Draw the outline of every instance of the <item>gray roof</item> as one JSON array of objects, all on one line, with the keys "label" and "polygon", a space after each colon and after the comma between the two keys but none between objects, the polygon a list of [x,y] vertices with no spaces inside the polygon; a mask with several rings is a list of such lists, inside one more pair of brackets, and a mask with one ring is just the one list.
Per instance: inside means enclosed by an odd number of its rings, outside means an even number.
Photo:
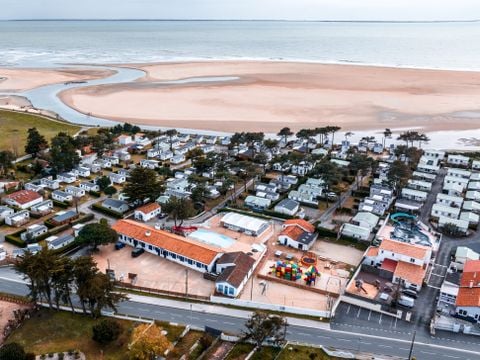
[{"label": "gray roof", "polygon": [[128,206],[129,205],[125,202],[124,201],[115,199],[108,198],[103,201],[103,206],[109,206],[115,208],[120,208],[124,206]]},{"label": "gray roof", "polygon": [[53,221],[58,222],[62,222],[69,219],[74,218],[77,214],[75,211],[72,210],[68,211],[64,212],[66,213],[60,214],[52,218]]},{"label": "gray roof", "polygon": [[49,242],[52,246],[56,247],[61,245],[66,242],[73,241],[74,237],[73,235],[69,234],[57,238]]},{"label": "gray roof", "polygon": [[292,211],[299,206],[299,204],[298,202],[291,199],[286,198],[279,202],[276,206],[285,208]]}]

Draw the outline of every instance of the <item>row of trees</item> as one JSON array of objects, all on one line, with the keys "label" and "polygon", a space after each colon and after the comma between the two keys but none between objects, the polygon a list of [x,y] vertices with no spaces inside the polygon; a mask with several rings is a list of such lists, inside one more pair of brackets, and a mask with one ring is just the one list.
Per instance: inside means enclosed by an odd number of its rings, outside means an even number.
[{"label": "row of trees", "polygon": [[92,257],[84,256],[74,259],[63,257],[51,250],[45,248],[36,254],[27,251],[23,257],[15,264],[15,269],[24,275],[29,281],[29,296],[34,302],[45,301],[52,308],[60,309],[61,304],[67,304],[74,313],[74,292],[77,295],[84,313],[88,310],[93,317],[99,317],[104,306],[115,310],[117,303],[127,298],[122,294],[116,292],[113,283],[106,274],[99,271]]}]

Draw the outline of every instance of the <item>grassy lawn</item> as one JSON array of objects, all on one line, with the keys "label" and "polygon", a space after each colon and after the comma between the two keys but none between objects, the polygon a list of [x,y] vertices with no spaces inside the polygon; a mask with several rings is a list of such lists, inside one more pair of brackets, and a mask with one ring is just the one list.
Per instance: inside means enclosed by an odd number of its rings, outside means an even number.
[{"label": "grassy lawn", "polygon": [[[95,320],[88,316],[61,311],[59,312],[46,309],[42,309],[27,321],[8,338],[8,342],[17,342],[23,345],[27,351],[35,353],[39,355],[54,352],[73,350],[79,350],[85,353],[87,359],[100,359],[102,350],[104,355],[103,359],[108,360],[127,360],[127,346],[130,339],[131,332],[138,323],[116,319],[122,326],[122,332],[118,339],[112,343],[106,346],[101,346],[92,340],[92,326],[101,320]],[[168,332],[167,337],[170,341],[174,341],[180,335],[184,328],[182,327],[171,326],[167,323],[159,322],[156,324]]]},{"label": "grassy lawn", "polygon": [[[244,343],[237,343],[225,360],[243,360],[253,349],[255,345]],[[281,349],[272,347],[264,347],[259,350],[250,358],[253,360],[273,360],[277,356]]]},{"label": "grassy lawn", "polygon": [[63,131],[73,135],[80,130],[80,127],[63,122],[54,121],[37,115],[0,110],[0,129],[2,129],[2,135],[0,138],[0,150],[16,150],[19,155],[23,155],[27,136],[27,131],[29,128],[36,127],[39,132],[48,140],[49,140],[59,132]]},{"label": "grassy lawn", "polygon": [[317,348],[308,347],[302,346],[292,346],[288,345],[281,353],[277,359],[280,360],[335,360],[327,355],[321,349]]}]

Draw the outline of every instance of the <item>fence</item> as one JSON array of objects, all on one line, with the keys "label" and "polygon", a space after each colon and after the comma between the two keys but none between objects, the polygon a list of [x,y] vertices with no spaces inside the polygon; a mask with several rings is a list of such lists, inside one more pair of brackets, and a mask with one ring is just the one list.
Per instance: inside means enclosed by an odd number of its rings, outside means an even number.
[{"label": "fence", "polygon": [[276,305],[278,304],[263,303],[245,300],[234,299],[221,297],[211,296],[210,301],[217,304],[229,305],[242,307],[255,309],[270,310],[294,314],[310,316],[326,318],[330,318],[330,311],[326,311],[311,309],[288,306]]},{"label": "fence", "polygon": [[207,296],[205,296],[190,294],[185,294],[183,291],[182,293],[169,291],[167,290],[156,289],[145,287],[138,286],[128,283],[117,281],[116,280],[115,285],[119,288],[152,294],[169,296],[173,297],[190,299],[197,300],[209,301],[211,299]]}]

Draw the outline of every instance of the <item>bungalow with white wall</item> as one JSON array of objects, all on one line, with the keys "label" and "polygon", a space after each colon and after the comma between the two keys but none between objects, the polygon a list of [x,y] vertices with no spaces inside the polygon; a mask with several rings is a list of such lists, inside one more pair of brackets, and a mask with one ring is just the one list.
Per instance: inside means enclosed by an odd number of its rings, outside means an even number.
[{"label": "bungalow with white wall", "polygon": [[456,226],[458,230],[462,233],[467,233],[469,226],[469,222],[464,220],[458,219],[453,219],[448,217],[440,216],[438,219],[438,227],[441,229],[447,225],[452,225]]},{"label": "bungalow with white wall", "polygon": [[181,154],[177,154],[179,155],[175,155],[170,159],[170,163],[176,165],[182,163],[186,161],[186,159],[185,155]]},{"label": "bungalow with white wall", "polygon": [[116,212],[120,214],[124,214],[125,213],[129,210],[128,204],[124,201],[110,198],[106,198],[102,203],[102,207]]},{"label": "bungalow with white wall", "polygon": [[470,179],[472,172],[468,170],[464,169],[456,168],[449,168],[447,171],[447,176],[456,177],[460,177],[466,179]]},{"label": "bungalow with white wall", "polygon": [[74,236],[70,234],[65,234],[67,235],[59,236],[51,236],[46,239],[45,239],[47,246],[48,249],[53,250],[58,250],[74,242],[75,238]]},{"label": "bungalow with white wall", "polygon": [[134,142],[132,138],[133,137],[129,135],[125,135],[121,134],[123,135],[118,136],[116,140],[119,145],[123,145],[123,146],[131,144]]},{"label": "bungalow with white wall", "polygon": [[457,183],[453,183],[451,182],[449,183],[445,183],[442,188],[443,193],[447,194],[451,196],[454,196],[461,197],[465,189],[465,185],[461,185]]},{"label": "bungalow with white wall", "polygon": [[460,212],[461,211],[459,207],[453,207],[439,203],[437,203],[432,205],[431,216],[435,218],[444,217],[446,217],[452,219],[458,219]]},{"label": "bungalow with white wall", "polygon": [[85,189],[79,187],[71,186],[66,186],[65,188],[65,192],[72,195],[76,198],[80,198],[86,195],[85,190]]},{"label": "bungalow with white wall", "polygon": [[191,269],[201,272],[213,272],[216,261],[222,254],[219,249],[214,247],[179,236],[166,231],[156,229],[141,223],[130,220],[120,220],[111,227],[118,233],[119,241],[136,248],[142,248],[146,251],[167,260],[178,263]]},{"label": "bungalow with white wall", "polygon": [[56,190],[51,193],[51,195],[52,199],[57,201],[64,202],[69,202],[73,201],[73,195],[64,191],[58,190]]},{"label": "bungalow with white wall", "polygon": [[376,227],[379,221],[379,216],[377,216],[369,212],[358,212],[351,220],[352,224],[365,228],[369,229],[371,232]]},{"label": "bungalow with white wall", "polygon": [[480,181],[470,181],[468,184],[467,189],[469,190],[480,191]]},{"label": "bungalow with white wall", "polygon": [[407,188],[403,188],[401,193],[403,198],[410,200],[421,202],[425,202],[428,196],[428,193],[423,191],[416,190]]},{"label": "bungalow with white wall", "polygon": [[480,214],[480,203],[472,200],[466,200],[463,204],[463,205],[462,209],[466,211],[470,211],[475,213]]},{"label": "bungalow with white wall", "polygon": [[7,206],[0,206],[0,222],[4,220],[7,216],[14,214],[14,210]]},{"label": "bungalow with white wall", "polygon": [[473,160],[472,163],[472,169],[475,170],[480,170],[480,160]]},{"label": "bungalow with white wall", "polygon": [[140,163],[140,166],[144,168],[152,169],[153,170],[159,167],[159,161],[153,160],[142,159]]},{"label": "bungalow with white wall", "polygon": [[294,200],[293,200],[286,198],[281,201],[274,207],[274,211],[281,214],[292,216],[294,216],[299,212],[300,208],[300,203]]},{"label": "bungalow with white wall", "polygon": [[271,205],[271,199],[255,196],[250,195],[246,197],[244,201],[244,205],[250,208],[260,210],[264,210],[270,207]]},{"label": "bungalow with white wall", "polygon": [[126,182],[126,176],[121,174],[115,173],[111,173],[109,174],[109,178],[111,182],[111,183],[116,184],[122,184]]},{"label": "bungalow with white wall", "polygon": [[408,182],[408,187],[414,189],[424,191],[431,191],[432,185],[432,183],[425,181],[413,179],[409,179]]},{"label": "bungalow with white wall", "polygon": [[35,192],[39,192],[43,190],[43,187],[41,185],[31,182],[29,183],[25,183],[24,188],[26,190],[34,191]]},{"label": "bungalow with white wall", "polygon": [[158,203],[154,202],[155,203],[150,203],[142,206],[138,208],[134,211],[134,218],[141,221],[146,222],[156,218],[157,216],[161,214],[161,207]]},{"label": "bungalow with white wall", "polygon": [[453,207],[461,208],[464,200],[463,197],[457,196],[452,196],[447,194],[439,193],[438,193],[436,198],[436,202],[443,205]]},{"label": "bungalow with white wall", "polygon": [[87,192],[99,192],[100,190],[100,186],[93,182],[81,182],[79,186],[80,188],[85,190]]},{"label": "bungalow with white wall", "polygon": [[438,173],[440,170],[440,166],[438,165],[433,165],[426,163],[419,162],[419,163],[417,166],[417,171],[418,171],[431,174],[438,174]]},{"label": "bungalow with white wall", "polygon": [[412,173],[412,177],[416,179],[430,182],[434,182],[437,176],[436,174],[425,173],[420,171],[415,171]]},{"label": "bungalow with white wall", "polygon": [[480,201],[480,192],[478,191],[467,191],[465,195],[465,199],[467,200]]},{"label": "bungalow with white wall", "polygon": [[23,210],[13,214],[7,215],[5,218],[5,224],[11,226],[18,227],[23,225],[28,222],[30,218],[30,214],[28,210]]},{"label": "bungalow with white wall", "polygon": [[49,177],[48,178],[44,178],[40,179],[40,184],[46,188],[50,190],[55,190],[59,189],[60,185],[60,183],[58,180],[54,180]]},{"label": "bungalow with white wall", "polygon": [[340,227],[340,232],[341,236],[367,241],[369,240],[371,234],[371,230],[368,228],[349,223],[345,223]]},{"label": "bungalow with white wall", "polygon": [[84,177],[85,178],[90,177],[91,173],[91,172],[89,167],[79,166],[74,171],[75,174],[80,177]]},{"label": "bungalow with white wall", "polygon": [[318,235],[315,231],[315,226],[308,222],[304,220],[300,219],[291,219],[284,222],[282,226],[282,231],[278,237],[278,242],[283,245],[302,250],[309,250],[317,238]]},{"label": "bungalow with white wall", "polygon": [[30,208],[32,206],[42,202],[44,198],[36,192],[29,190],[20,190],[13,193],[7,195],[2,198],[2,202],[7,205],[18,208],[22,209],[22,210]]},{"label": "bungalow with white wall", "polygon": [[464,167],[468,167],[470,163],[470,158],[466,156],[461,155],[449,154],[447,158],[447,163],[452,165]]},{"label": "bungalow with white wall", "polygon": [[475,227],[477,226],[480,220],[480,216],[477,214],[473,212],[466,211],[462,211],[460,214],[459,219],[462,220],[466,221],[468,222],[470,226]]},{"label": "bungalow with white wall", "polygon": [[174,153],[172,151],[168,150],[164,150],[159,153],[158,158],[159,159],[163,161],[170,160],[174,155]]},{"label": "bungalow with white wall", "polygon": [[242,252],[233,252],[231,253],[226,253],[220,256],[216,263],[216,271],[219,275],[215,282],[215,286],[216,292],[229,297],[235,297],[239,296],[244,287],[254,270],[255,260],[250,256]]},{"label": "bungalow with white wall", "polygon": [[30,208],[30,211],[32,215],[43,216],[47,215],[53,211],[53,201],[49,199],[35,205]]},{"label": "bungalow with white wall", "polygon": [[445,151],[437,150],[429,149],[431,150],[426,149],[428,150],[424,150],[424,152],[423,156],[430,159],[436,159],[440,161],[444,159],[446,154]]},{"label": "bungalow with white wall", "polygon": [[70,172],[66,173],[58,174],[57,176],[57,180],[62,183],[65,183],[70,184],[75,182],[76,180],[77,182],[77,177],[74,173]]},{"label": "bungalow with white wall", "polygon": [[25,231],[20,234],[21,239],[24,241],[30,240],[30,241],[34,240],[40,236],[47,233],[48,229],[45,225],[41,224],[35,224],[28,227],[27,227],[26,231]]}]

